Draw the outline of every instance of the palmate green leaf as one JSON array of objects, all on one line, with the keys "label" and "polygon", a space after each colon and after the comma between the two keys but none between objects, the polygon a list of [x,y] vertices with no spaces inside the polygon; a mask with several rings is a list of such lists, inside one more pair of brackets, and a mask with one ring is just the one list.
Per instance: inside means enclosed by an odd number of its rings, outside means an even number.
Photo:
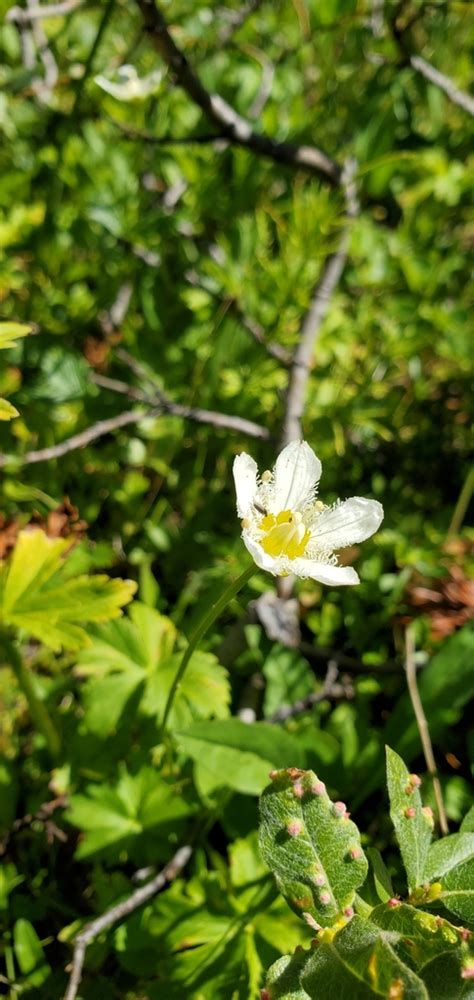
[{"label": "palmate green leaf", "polygon": [[17,340],[26,336],[31,332],[31,328],[29,325],[20,323],[5,321],[0,322],[0,350],[10,348],[15,346]]},{"label": "palmate green leaf", "polygon": [[[141,693],[139,713],[158,719],[162,717],[168,694],[180,661],[180,654],[173,652],[179,636],[171,620],[140,602],[133,602],[127,615],[117,621],[89,629],[90,644],[78,657],[78,672],[91,678],[85,686],[85,727],[103,738],[118,728],[130,698],[136,693]],[[222,717],[227,716],[230,697],[230,687],[227,673],[212,654],[196,651],[189,664],[176,696],[171,717],[174,726],[187,726],[196,720],[213,716]],[[109,704],[108,713],[103,712],[103,703]]]},{"label": "palmate green leaf", "polygon": [[122,606],[131,600],[137,585],[132,581],[112,579],[104,575],[68,578],[65,556],[71,544],[68,539],[51,539],[40,529],[21,531],[10,559],[0,565],[0,619],[5,625],[23,629],[52,649],[76,649],[87,645],[90,640],[84,626],[90,622],[104,621],[122,614]]},{"label": "palmate green leaf", "polygon": [[78,860],[105,854],[109,860],[125,853],[139,862],[151,852],[152,857],[166,856],[170,849],[169,838],[178,836],[184,821],[194,809],[194,805],[183,792],[179,785],[166,782],[156,770],[143,766],[136,775],[132,775],[124,767],[116,785],[106,783],[88,786],[85,793],[71,796],[67,817],[68,821],[83,833],[76,854]]},{"label": "palmate green leaf", "polygon": [[368,868],[367,861],[361,847],[359,831],[356,826],[348,817],[344,803],[332,803],[323,784],[312,771],[301,771],[294,768],[274,774],[271,785],[266,788],[260,800],[260,846],[263,857],[275,876],[278,887],[291,907],[312,926],[330,926],[343,915],[349,916],[357,888],[364,882]]},{"label": "palmate green leaf", "polygon": [[282,730],[264,723],[245,724],[237,718],[230,719],[196,723],[185,730],[178,731],[174,734],[178,747],[208,773],[206,791],[216,788],[229,787],[236,791],[252,795],[259,794],[267,783],[269,771],[276,767],[280,767],[290,759],[297,765],[302,761],[302,752],[296,740]]},{"label": "palmate green leaf", "polygon": [[427,857],[432,835],[432,821],[422,810],[421,798],[417,784],[413,782],[407,768],[401,758],[390,748],[386,746],[387,764],[387,782],[390,801],[390,814],[396,833],[407,877],[408,887],[410,891],[423,884]]}]

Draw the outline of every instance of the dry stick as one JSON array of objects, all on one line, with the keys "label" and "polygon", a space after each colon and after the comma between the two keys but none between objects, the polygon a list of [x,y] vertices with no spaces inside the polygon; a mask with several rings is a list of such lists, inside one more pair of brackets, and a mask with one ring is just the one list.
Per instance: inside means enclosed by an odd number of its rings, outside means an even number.
[{"label": "dry stick", "polygon": [[292,361],[286,398],[285,414],[282,437],[282,448],[291,441],[299,439],[302,435],[301,428],[301,420],[304,410],[311,363],[315,343],[323,321],[326,315],[331,297],[340,279],[346,263],[350,234],[350,221],[358,214],[358,204],[354,179],[356,164],[354,160],[347,160],[341,176],[346,202],[346,217],[348,222],[344,227],[338,249],[328,257],[321,280],[317,284],[310,307],[304,319],[299,340]]},{"label": "dry stick", "polygon": [[136,0],[143,16],[145,30],[148,34],[153,45],[168,65],[174,76],[175,82],[183,88],[191,99],[199,106],[206,116],[231,143],[245,147],[260,155],[268,157],[277,162],[294,167],[299,167],[319,176],[334,186],[340,184],[341,172],[338,164],[317,147],[281,142],[254,130],[251,124],[219,95],[210,93],[204,86],[171,36],[166,20],[161,12],[155,5],[155,0]]},{"label": "dry stick", "polygon": [[55,445],[34,451],[27,452],[21,457],[16,456],[0,455],[0,468],[6,466],[11,463],[27,465],[59,458],[72,451],[84,447],[96,439],[113,432],[127,425],[136,423],[148,416],[156,415],[151,411],[147,413],[142,410],[130,410],[121,413],[114,417],[100,421],[83,431]]},{"label": "dry stick", "polygon": [[421,57],[413,54],[409,59],[410,65],[425,78],[431,83],[438,87],[447,96],[450,101],[469,113],[472,116],[474,116],[474,98],[457,87],[451,79],[442,73]]},{"label": "dry stick", "polygon": [[442,794],[427,721],[419,693],[416,676],[415,651],[413,628],[409,625],[405,632],[405,659],[407,685],[419,733],[427,768],[432,779],[434,792],[438,811],[439,823],[442,834],[447,836],[449,829]]},{"label": "dry stick", "polygon": [[26,9],[16,6],[12,7],[7,13],[5,18],[7,22],[14,22],[18,24],[27,24],[34,20],[63,16],[73,12],[80,7],[85,5],[84,0],[63,0],[56,4],[44,6],[33,4]]},{"label": "dry stick", "polygon": [[122,381],[93,373],[92,382],[103,387],[127,396],[138,401],[146,403],[153,408],[159,408],[158,412],[164,412],[197,422],[230,429],[249,436],[265,440],[269,439],[270,435],[267,429],[249,420],[217,411],[212,411],[177,403],[170,399],[166,394],[155,386],[151,395]]},{"label": "dry stick", "polygon": [[86,925],[75,939],[73,960],[71,973],[64,1000],[75,1000],[81,980],[86,950],[89,944],[100,934],[134,911],[164,888],[166,884],[174,880],[187,863],[192,853],[192,848],[189,844],[179,849],[169,863],[149,882],[135,890],[129,897],[106,911],[100,916]]}]

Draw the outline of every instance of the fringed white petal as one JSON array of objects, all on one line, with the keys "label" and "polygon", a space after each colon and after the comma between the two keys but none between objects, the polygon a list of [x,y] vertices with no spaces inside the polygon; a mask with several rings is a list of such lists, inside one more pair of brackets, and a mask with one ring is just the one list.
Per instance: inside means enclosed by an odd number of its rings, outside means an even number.
[{"label": "fringed white petal", "polygon": [[275,576],[281,575],[281,559],[276,558],[266,553],[260,544],[251,537],[245,530],[242,534],[242,538],[247,549],[257,565],[264,570],[271,573]]},{"label": "fringed white petal", "polygon": [[321,463],[309,445],[303,441],[294,441],[285,447],[278,457],[273,470],[274,480],[269,495],[268,507],[270,512],[275,514],[287,509],[300,510],[311,497],[320,478],[322,469]]},{"label": "fringed white petal", "polygon": [[332,552],[341,548],[363,541],[377,531],[383,519],[383,507],[378,501],[359,497],[353,497],[331,508],[326,509],[316,519],[311,528],[313,542],[324,550]]},{"label": "fringed white petal", "polygon": [[346,567],[336,566],[313,560],[301,558],[292,561],[291,570],[294,574],[303,578],[310,578],[323,584],[330,586],[355,585],[360,582],[357,572],[351,567]]},{"label": "fringed white petal", "polygon": [[233,472],[236,490],[237,506],[237,512],[240,517],[244,518],[248,516],[252,513],[252,503],[257,492],[257,482],[258,468],[254,459],[246,453],[242,453],[235,458],[233,465]]}]

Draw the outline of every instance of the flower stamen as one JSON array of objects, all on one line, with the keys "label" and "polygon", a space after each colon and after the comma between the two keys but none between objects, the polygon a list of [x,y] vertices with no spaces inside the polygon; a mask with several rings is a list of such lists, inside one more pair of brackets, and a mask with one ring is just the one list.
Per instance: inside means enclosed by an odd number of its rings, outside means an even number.
[{"label": "flower stamen", "polygon": [[259,540],[262,547],[266,553],[274,557],[283,556],[292,559],[303,556],[310,538],[310,533],[304,525],[302,515],[300,511],[285,510],[276,515],[268,514],[260,521],[259,528],[264,534]]}]

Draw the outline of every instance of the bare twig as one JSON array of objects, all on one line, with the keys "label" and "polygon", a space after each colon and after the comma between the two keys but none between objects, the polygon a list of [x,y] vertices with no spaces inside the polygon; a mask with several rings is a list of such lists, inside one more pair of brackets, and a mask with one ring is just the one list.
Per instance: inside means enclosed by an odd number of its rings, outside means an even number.
[{"label": "bare twig", "polygon": [[286,348],[274,341],[268,340],[262,327],[259,322],[245,314],[236,300],[232,300],[232,307],[239,319],[241,323],[257,343],[263,347],[269,355],[273,357],[286,367],[289,367],[291,363],[291,354]]},{"label": "bare twig", "polygon": [[448,98],[451,102],[460,107],[474,117],[474,99],[470,95],[458,88],[452,80],[433,66],[419,55],[411,55],[409,61],[411,66],[431,83],[439,88]]},{"label": "bare twig", "polygon": [[270,436],[269,431],[261,425],[241,417],[191,406],[174,402],[162,390],[155,386],[152,395],[135,388],[120,380],[114,379],[95,373],[90,377],[93,382],[112,391],[120,393],[138,401],[143,402],[152,407],[156,415],[164,412],[200,423],[209,424],[216,427],[227,428],[252,437],[268,440]]},{"label": "bare twig", "polygon": [[319,691],[313,692],[290,705],[283,705],[272,714],[266,721],[274,724],[284,722],[310,709],[315,705],[325,700],[339,700],[352,698],[354,693],[351,684],[346,681],[345,683],[338,682],[339,671],[335,660],[330,660],[327,667],[327,671],[323,685]]},{"label": "bare twig", "polygon": [[211,94],[204,86],[188,62],[183,52],[178,48],[170,34],[167,23],[162,13],[155,5],[155,0],[136,0],[142,13],[145,28],[153,45],[168,65],[174,76],[175,80],[201,109],[206,116],[229,141],[252,150],[258,154],[268,157],[279,163],[301,168],[319,176],[334,186],[339,185],[341,172],[337,163],[318,148],[311,146],[301,146],[278,141],[262,133],[256,132],[248,121],[240,115],[219,94]]},{"label": "bare twig", "polygon": [[89,944],[99,935],[133,912],[163,889],[165,885],[175,879],[188,862],[192,852],[191,846],[185,845],[179,849],[169,863],[149,882],[137,889],[123,901],[110,908],[97,918],[87,924],[77,936],[75,940],[73,962],[69,981],[64,1000],[75,1000],[81,980],[86,950]]},{"label": "bare twig", "polygon": [[56,4],[48,5],[30,4],[27,10],[17,6],[10,8],[6,15],[6,21],[18,24],[27,24],[37,19],[44,19],[57,17],[66,15],[74,11],[84,5],[84,0],[63,0]]},{"label": "bare twig", "polygon": [[125,139],[133,141],[140,141],[148,144],[162,146],[175,145],[207,144],[225,141],[225,145],[228,145],[225,135],[214,133],[207,133],[185,136],[157,136],[152,133],[139,129],[117,121],[109,116],[107,116],[109,121],[121,132]]},{"label": "bare twig", "polygon": [[100,421],[83,431],[55,445],[41,449],[27,452],[22,457],[4,455],[0,455],[0,467],[4,467],[12,462],[27,465],[59,458],[72,451],[82,448],[99,438],[130,424],[136,423],[148,416],[154,416],[153,412],[145,412],[141,409],[125,411],[113,417]]},{"label": "bare twig", "polygon": [[291,364],[287,393],[282,438],[282,447],[291,441],[301,437],[301,420],[304,408],[314,346],[323,321],[326,315],[331,297],[339,281],[346,263],[350,234],[350,221],[359,212],[354,179],[356,167],[355,161],[347,160],[341,178],[346,200],[346,221],[337,250],[328,257],[323,274],[315,289],[310,307],[304,319],[299,340]]},{"label": "bare twig", "polygon": [[[262,3],[262,0],[248,0],[248,2],[241,5],[240,9],[235,11],[229,9],[225,13],[227,22],[220,31],[218,36],[218,40],[221,46],[225,46],[230,41],[232,37],[243,25],[250,15],[258,10]],[[222,12],[218,11],[218,15]]]},{"label": "bare twig", "polygon": [[115,300],[110,307],[99,314],[99,322],[104,334],[108,337],[113,335],[120,327],[123,322],[128,311],[130,301],[133,291],[133,285],[131,281],[125,281],[120,287]]},{"label": "bare twig", "polygon": [[443,799],[427,721],[419,693],[416,676],[414,635],[412,625],[408,625],[405,632],[405,641],[406,671],[407,685],[419,733],[427,768],[433,783],[433,788],[437,806],[440,829],[443,835],[448,835],[449,829]]}]

